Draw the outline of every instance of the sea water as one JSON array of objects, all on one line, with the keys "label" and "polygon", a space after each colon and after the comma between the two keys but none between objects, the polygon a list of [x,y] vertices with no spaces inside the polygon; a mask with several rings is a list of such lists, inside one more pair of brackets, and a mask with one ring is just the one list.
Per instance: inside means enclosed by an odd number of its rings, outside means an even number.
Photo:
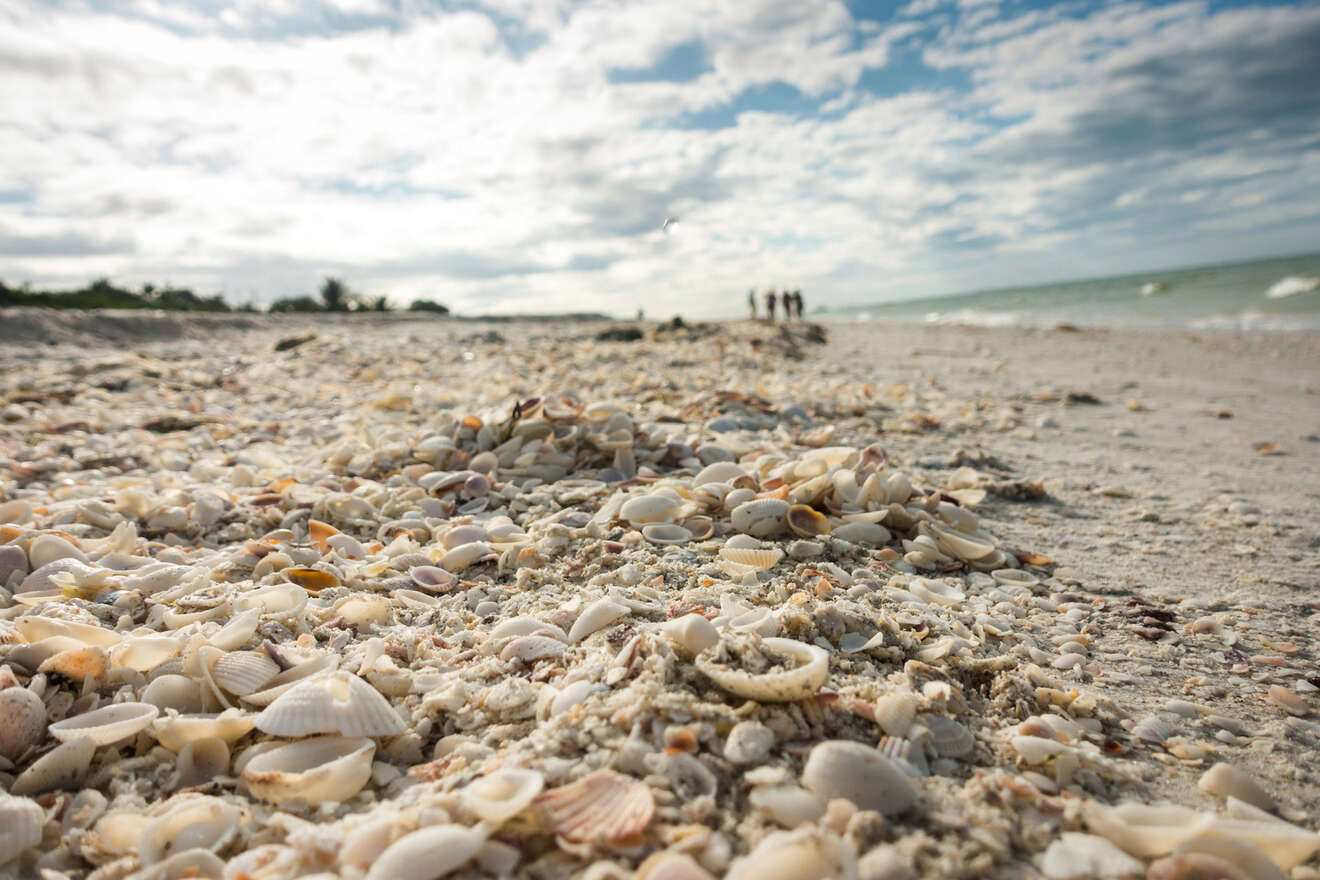
[{"label": "sea water", "polygon": [[875,319],[993,326],[1054,326],[1059,325],[1185,329],[1287,331],[1320,332],[1320,254],[1298,256],[1027,287],[1003,289],[885,303],[835,310],[819,316],[826,319]]}]

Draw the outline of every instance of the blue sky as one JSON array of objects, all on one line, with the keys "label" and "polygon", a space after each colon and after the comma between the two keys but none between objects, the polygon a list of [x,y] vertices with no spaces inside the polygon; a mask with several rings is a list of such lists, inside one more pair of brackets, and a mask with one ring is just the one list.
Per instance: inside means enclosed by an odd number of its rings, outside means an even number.
[{"label": "blue sky", "polygon": [[1320,243],[1320,8],[1317,3],[1026,3],[1013,0],[913,0],[904,4],[733,0],[655,2],[484,0],[452,4],[394,0],[35,3],[0,1],[0,280],[69,287],[103,275],[125,284],[172,283],[255,303],[310,292],[329,273],[399,304],[429,296],[467,313],[575,309],[714,317],[740,313],[747,288],[800,286],[813,304],[850,304],[1312,250]]}]

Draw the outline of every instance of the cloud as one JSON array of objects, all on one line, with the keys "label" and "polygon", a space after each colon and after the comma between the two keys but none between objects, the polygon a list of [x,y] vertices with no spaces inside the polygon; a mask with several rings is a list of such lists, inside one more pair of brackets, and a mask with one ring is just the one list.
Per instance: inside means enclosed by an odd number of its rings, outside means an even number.
[{"label": "cloud", "polygon": [[25,257],[32,258],[96,256],[114,254],[132,254],[135,250],[133,242],[126,238],[114,240],[100,240],[74,233],[57,233],[45,235],[21,235],[0,231],[0,257]]}]

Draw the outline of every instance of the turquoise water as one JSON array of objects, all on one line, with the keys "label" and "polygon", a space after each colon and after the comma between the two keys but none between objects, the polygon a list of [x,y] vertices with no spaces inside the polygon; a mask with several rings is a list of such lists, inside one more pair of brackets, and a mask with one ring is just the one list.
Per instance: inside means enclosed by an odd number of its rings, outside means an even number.
[{"label": "turquoise water", "polygon": [[1320,332],[1320,254],[1306,255],[1046,285],[986,291],[839,309],[818,316],[827,320],[863,320],[872,319],[994,326],[1052,326],[1062,323],[1084,326]]}]

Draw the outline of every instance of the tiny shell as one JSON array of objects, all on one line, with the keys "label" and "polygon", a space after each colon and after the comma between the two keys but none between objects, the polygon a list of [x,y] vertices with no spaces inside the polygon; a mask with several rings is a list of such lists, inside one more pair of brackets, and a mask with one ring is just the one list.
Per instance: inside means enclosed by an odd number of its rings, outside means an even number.
[{"label": "tiny shell", "polygon": [[803,699],[817,692],[829,678],[828,654],[821,648],[791,639],[770,637],[759,640],[759,647],[792,660],[796,665],[791,669],[761,673],[753,673],[718,665],[714,661],[713,653],[717,647],[705,650],[696,657],[695,664],[698,669],[723,689],[735,695],[763,702],[785,702]]},{"label": "tiny shell", "polygon": [[366,875],[366,880],[437,880],[470,860],[485,843],[487,836],[483,831],[452,824],[428,826],[410,833],[392,843],[375,861]]},{"label": "tiny shell", "polygon": [[141,692],[139,696],[140,702],[151,704],[162,710],[171,709],[181,713],[200,713],[202,709],[201,693],[195,681],[185,676],[173,674],[165,674],[154,678]]},{"label": "tiny shell", "polygon": [[472,814],[485,821],[501,824],[521,812],[541,793],[544,783],[541,773],[534,770],[517,768],[502,768],[475,780],[460,791],[460,801]]},{"label": "tiny shell", "polygon": [[719,632],[712,623],[699,613],[692,613],[674,619],[660,625],[659,629],[667,637],[683,647],[688,653],[695,655],[717,644],[719,640]]},{"label": "tiny shell", "polygon": [[622,843],[636,838],[650,822],[655,808],[654,800],[649,785],[607,769],[600,769],[572,784],[543,793],[536,801],[544,814],[547,825],[556,833],[573,842],[591,842]]},{"label": "tiny shell", "polygon": [[649,523],[642,526],[641,532],[644,538],[650,542],[659,545],[675,545],[687,543],[693,539],[693,532],[681,525],[670,523]]},{"label": "tiny shell", "polygon": [[720,558],[742,565],[746,565],[756,569],[771,569],[783,558],[783,552],[777,548],[766,549],[733,547],[725,546],[719,552]]},{"label": "tiny shell", "polygon": [[158,713],[158,708],[150,704],[129,702],[110,705],[54,723],[49,726],[50,734],[63,742],[84,736],[89,737],[98,746],[108,745],[125,740],[150,726]]},{"label": "tiny shell", "polygon": [[177,771],[176,788],[184,788],[206,784],[228,773],[230,758],[229,746],[222,739],[212,737],[190,741],[178,754],[176,767]]},{"label": "tiny shell", "polygon": [[919,790],[908,775],[896,764],[875,748],[851,741],[835,740],[820,743],[812,748],[802,772],[802,784],[824,801],[839,797],[849,800],[860,809],[877,811],[887,816],[904,812],[915,803]]},{"label": "tiny shell", "polygon": [[962,757],[972,751],[975,741],[971,733],[965,726],[953,719],[942,715],[921,715],[919,720],[931,732],[931,742],[938,754],[944,757]]},{"label": "tiny shell", "polygon": [[347,736],[388,736],[403,733],[405,725],[388,701],[373,687],[361,678],[343,671],[339,671],[304,681],[278,697],[257,716],[256,725],[258,729],[275,736],[300,737],[318,733],[332,733]]},{"label": "tiny shell", "polygon": [[885,527],[876,523],[861,521],[851,521],[842,524],[833,529],[833,537],[856,544],[881,545],[888,543],[892,538],[892,533]]},{"label": "tiny shell", "polygon": [[649,494],[628,499],[619,510],[617,518],[626,520],[635,526],[666,521],[671,518],[671,514],[680,504],[679,498],[666,494]]},{"label": "tiny shell", "polygon": [[301,800],[311,804],[338,803],[354,796],[365,786],[371,775],[375,743],[367,737],[322,736],[308,739],[267,750],[247,761],[242,770],[242,780],[256,797],[274,803]]},{"label": "tiny shell", "polygon": [[930,528],[941,550],[960,559],[971,561],[983,559],[993,553],[996,549],[992,543],[980,541],[971,535],[956,528],[947,528],[939,525],[931,524]]},{"label": "tiny shell", "polygon": [[787,828],[793,828],[805,822],[813,822],[825,814],[825,804],[815,795],[805,789],[795,785],[767,786],[754,789],[748,796],[748,803],[752,808],[765,813],[775,822]]},{"label": "tiny shell", "polygon": [[907,590],[925,601],[947,607],[958,607],[965,601],[966,597],[964,593],[945,581],[917,577],[910,580],[908,584]]},{"label": "tiny shell", "polygon": [[689,856],[679,853],[663,851],[652,854],[640,864],[633,880],[717,880],[714,876],[703,868]]},{"label": "tiny shell", "polygon": [[45,813],[36,802],[27,798],[13,796],[0,792],[0,868],[19,857],[24,851],[40,843],[42,839],[45,820]]},{"label": "tiny shell", "polygon": [[506,660],[516,659],[523,662],[531,662],[550,657],[555,657],[563,654],[567,648],[563,642],[550,636],[532,635],[514,637],[501,649],[500,658]]},{"label": "tiny shell", "polygon": [[410,577],[415,584],[422,589],[434,593],[439,593],[447,591],[457,584],[458,580],[454,574],[437,566],[424,565],[413,567],[410,571]]},{"label": "tiny shell", "polygon": [[609,599],[600,599],[585,608],[574,622],[568,634],[568,641],[575,644],[614,621],[630,613],[630,609],[624,605]]},{"label": "tiny shell", "polygon": [[442,556],[438,563],[440,567],[450,572],[460,572],[478,562],[495,556],[489,544],[485,542],[478,541],[460,545],[449,550]]}]

